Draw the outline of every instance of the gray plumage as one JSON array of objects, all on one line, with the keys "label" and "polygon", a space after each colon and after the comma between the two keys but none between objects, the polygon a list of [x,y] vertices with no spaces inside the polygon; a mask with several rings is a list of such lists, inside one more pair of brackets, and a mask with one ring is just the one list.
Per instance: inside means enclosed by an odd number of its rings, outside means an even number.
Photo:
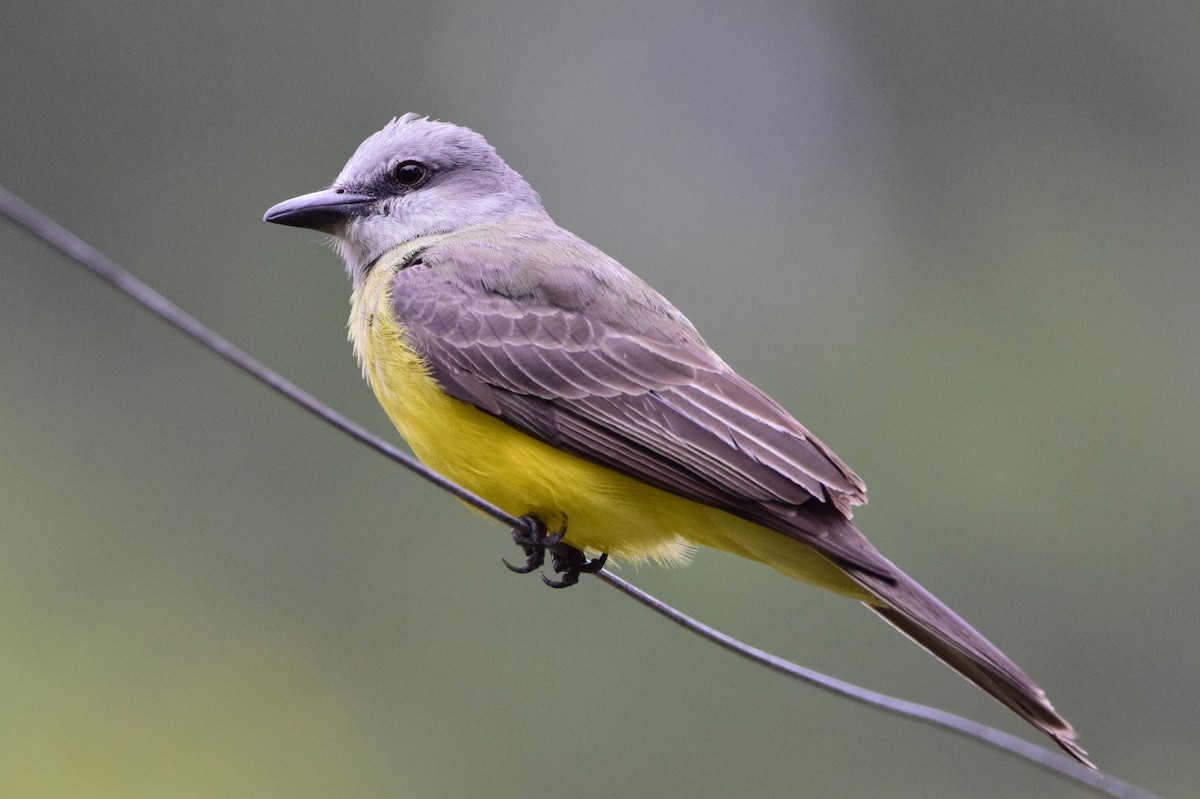
[{"label": "gray plumage", "polygon": [[880,554],[851,523],[851,507],[865,502],[865,486],[849,467],[766,394],[735,373],[705,343],[689,321],[663,297],[610,257],[554,224],[527,183],[501,160],[481,136],[462,128],[406,114],[363,142],[330,189],[282,203],[267,213],[268,220],[329,231],[357,286],[378,258],[402,244],[410,252],[392,287],[395,314],[444,391],[553,446],[685,497],[721,509],[814,547],[880,601],[867,607],[1051,737],[1070,754],[1090,766],[1068,723],[1054,710],[1039,687],[993,645]]}]

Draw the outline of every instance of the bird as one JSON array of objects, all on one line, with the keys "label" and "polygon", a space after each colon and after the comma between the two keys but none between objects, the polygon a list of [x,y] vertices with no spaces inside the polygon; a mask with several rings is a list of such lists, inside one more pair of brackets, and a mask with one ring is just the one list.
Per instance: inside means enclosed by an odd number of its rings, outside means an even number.
[{"label": "bird", "polygon": [[526,523],[512,532],[527,560],[513,571],[533,572],[550,553],[559,588],[603,567],[606,557],[671,564],[686,562],[696,548],[714,548],[765,564],[790,577],[856,600],[1045,734],[1077,761],[1094,769],[1069,722],[1054,709],[1041,688],[993,644],[880,553],[853,524],[852,509],[866,502],[865,484],[848,465],[767,394],[726,365],[676,307],[623,265],[554,222],[531,185],[504,161],[483,136],[468,128],[410,113],[396,118],[362,142],[329,188],[284,201],[268,209],[263,221],[320,231],[342,257],[352,285],[349,337],[365,378],[388,416],[420,461]]}]

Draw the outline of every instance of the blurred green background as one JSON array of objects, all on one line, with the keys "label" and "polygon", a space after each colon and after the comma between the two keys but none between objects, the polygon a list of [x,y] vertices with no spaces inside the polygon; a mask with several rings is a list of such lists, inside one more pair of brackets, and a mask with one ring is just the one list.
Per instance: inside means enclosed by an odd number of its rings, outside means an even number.
[{"label": "blurred green background", "polygon": [[[866,478],[872,502],[856,518],[879,547],[994,639],[1047,688],[1099,763],[1114,774],[1175,797],[1200,792],[1198,525],[1200,521],[1200,6],[1195,4],[849,2],[645,3],[529,2],[111,4],[49,0],[0,10],[0,180],[242,346],[373,430],[397,438],[360,378],[344,335],[349,283],[317,235],[260,224],[269,204],[328,184],[360,140],[397,114],[412,110],[477,128],[540,192],[554,218],[631,267],[675,301],[733,365],[792,410]],[[778,797],[1081,796],[1083,791],[981,747],[793,685],[677,630],[593,580],[561,593],[506,572],[499,558],[514,555],[505,531],[295,409],[7,224],[0,224],[0,795],[7,797]],[[721,629],[813,667],[1026,734],[1021,723],[855,605],[725,556],[703,552],[689,570],[625,569],[623,575]]]}]

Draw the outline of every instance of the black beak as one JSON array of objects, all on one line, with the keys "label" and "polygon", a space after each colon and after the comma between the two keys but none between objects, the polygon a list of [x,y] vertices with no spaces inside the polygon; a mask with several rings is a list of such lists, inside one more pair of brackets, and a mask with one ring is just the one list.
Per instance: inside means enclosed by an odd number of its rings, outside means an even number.
[{"label": "black beak", "polygon": [[263,221],[291,226],[300,227],[331,233],[347,219],[367,213],[369,205],[377,198],[371,196],[349,193],[339,189],[327,189],[286,200],[271,207],[264,216]]}]

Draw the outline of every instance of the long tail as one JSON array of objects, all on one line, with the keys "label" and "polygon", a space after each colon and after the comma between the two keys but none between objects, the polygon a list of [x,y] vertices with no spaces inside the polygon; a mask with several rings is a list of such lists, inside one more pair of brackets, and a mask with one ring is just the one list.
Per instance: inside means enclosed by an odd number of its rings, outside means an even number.
[{"label": "long tail", "polygon": [[925,589],[892,565],[890,580],[875,574],[846,569],[854,580],[885,602],[886,607],[865,603],[867,607],[946,664],[1049,736],[1066,752],[1085,766],[1096,768],[1075,740],[1076,736],[1072,727],[1051,705],[1042,689],[997,648]]}]

